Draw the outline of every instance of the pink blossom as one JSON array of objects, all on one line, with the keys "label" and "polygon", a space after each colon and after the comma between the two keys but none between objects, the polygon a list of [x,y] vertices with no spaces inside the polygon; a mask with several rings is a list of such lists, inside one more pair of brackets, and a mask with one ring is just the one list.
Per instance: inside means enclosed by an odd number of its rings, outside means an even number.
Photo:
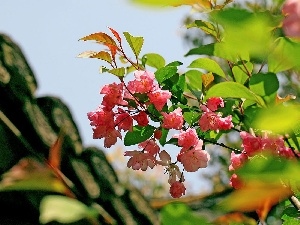
[{"label": "pink blossom", "polygon": [[283,30],[286,36],[293,38],[295,38],[300,39],[300,1],[298,0],[286,0],[284,4],[282,10],[282,12],[285,16],[282,27],[283,27]]},{"label": "pink blossom", "polygon": [[103,98],[102,105],[107,107],[108,109],[112,109],[114,106],[119,105],[127,105],[127,102],[123,100],[123,84],[121,83],[119,84],[114,83],[106,85],[101,89],[100,94],[105,94]]},{"label": "pink blossom", "polygon": [[142,169],[140,170],[146,171],[148,167],[152,169],[156,165],[156,161],[154,157],[151,154],[147,153],[142,153],[144,152],[133,150],[135,151],[126,151],[124,155],[126,156],[130,156],[131,157],[128,162],[127,165],[128,168],[132,167],[133,170],[137,170]]},{"label": "pink blossom", "polygon": [[108,148],[115,144],[117,142],[117,138],[118,136],[121,140],[122,138],[122,137],[119,131],[114,129],[113,130],[107,131],[105,136],[104,143],[104,147]]},{"label": "pink blossom", "polygon": [[185,131],[181,130],[180,133],[181,134],[177,134],[173,135],[173,138],[178,138],[178,145],[183,147],[183,149],[188,149],[197,145],[199,140],[195,129],[189,128]]},{"label": "pink blossom", "polygon": [[138,114],[133,116],[133,119],[136,120],[139,126],[147,126],[149,123],[149,121],[147,113],[143,111],[140,111]]},{"label": "pink blossom", "polygon": [[183,183],[179,181],[177,181],[173,183],[172,184],[170,187],[170,193],[173,198],[179,198],[183,195],[185,195],[185,191],[186,189]]},{"label": "pink blossom", "polygon": [[184,121],[182,113],[182,109],[178,107],[178,108],[174,110],[175,111],[168,113],[170,114],[163,112],[161,113],[163,117],[163,122],[162,127],[168,129],[175,129],[180,130],[182,127]]},{"label": "pink blossom", "polygon": [[157,89],[153,91],[148,93],[148,95],[150,102],[154,105],[157,110],[161,111],[164,106],[171,97],[171,92],[167,90],[162,90],[158,88],[159,89]]},{"label": "pink blossom", "polygon": [[154,80],[155,77],[153,72],[147,71],[136,71],[134,75],[135,75],[135,80],[133,81],[128,82],[128,89],[133,93],[147,93],[153,90]]},{"label": "pink blossom", "polygon": [[197,146],[189,150],[183,151],[181,151],[177,157],[177,160],[183,164],[184,168],[187,172],[194,172],[198,170],[199,168],[203,168],[207,167],[208,163],[209,159],[210,161],[210,156],[207,151],[201,149],[203,144],[202,140],[199,140]]},{"label": "pink blossom", "polygon": [[222,98],[220,97],[213,97],[211,99],[210,97],[207,101],[207,104],[206,105],[208,109],[212,111],[216,111],[218,109],[219,105],[220,107],[224,107],[224,102]]},{"label": "pink blossom", "polygon": [[160,150],[160,148],[154,140],[150,139],[140,143],[138,146],[138,147],[142,149],[146,152],[153,156],[157,154]]},{"label": "pink blossom", "polygon": [[261,138],[259,137],[257,137],[244,131],[240,132],[240,134],[242,140],[242,146],[244,149],[244,150],[248,156],[252,156],[258,152],[262,150],[263,147]]},{"label": "pink blossom", "polygon": [[236,154],[233,152],[231,152],[231,163],[229,167],[229,169],[230,171],[235,170],[239,168],[243,165],[243,163],[247,161],[248,157],[245,153],[245,152],[240,153],[242,154]]},{"label": "pink blossom", "polygon": [[223,118],[219,118],[218,123],[218,129],[221,130],[228,130],[232,128],[233,126],[232,120],[232,116],[230,115],[228,116]]},{"label": "pink blossom", "polygon": [[199,125],[201,130],[205,132],[205,131],[212,130],[217,130],[219,129],[218,125],[218,121],[220,118],[220,116],[214,112],[204,112],[199,120]]},{"label": "pink blossom", "polygon": [[241,180],[237,175],[238,174],[232,174],[231,178],[230,179],[230,185],[235,189],[240,189],[243,185],[242,181]]},{"label": "pink blossom", "polygon": [[130,114],[123,110],[124,109],[118,108],[118,113],[116,113],[116,118],[115,123],[119,130],[123,129],[125,131],[132,131],[133,129],[133,120]]}]

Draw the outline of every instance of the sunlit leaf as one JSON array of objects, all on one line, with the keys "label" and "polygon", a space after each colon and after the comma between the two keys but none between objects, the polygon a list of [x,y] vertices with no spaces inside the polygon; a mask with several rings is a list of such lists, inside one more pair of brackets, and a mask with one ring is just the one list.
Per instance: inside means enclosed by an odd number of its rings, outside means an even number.
[{"label": "sunlit leaf", "polygon": [[119,77],[124,77],[125,73],[125,68],[123,67],[119,67],[121,68],[116,68],[108,70],[107,72],[108,72]]},{"label": "sunlit leaf", "polygon": [[300,121],[300,106],[298,105],[289,105],[285,106],[281,104],[282,105],[278,105],[271,107],[262,109],[257,112],[254,116],[253,127],[258,129],[274,131],[272,132],[277,133],[283,133],[287,132],[288,133],[293,129],[297,127],[298,125],[297,121]]},{"label": "sunlit leaf", "polygon": [[202,80],[201,75],[202,77],[202,72],[201,72],[197,70],[190,70],[185,73],[186,81],[186,83],[193,89],[197,90],[201,90],[202,88]]},{"label": "sunlit leaf", "polygon": [[148,53],[143,56],[143,60],[145,60],[145,64],[146,64],[157,69],[159,69],[165,66],[165,62],[166,63],[164,58],[160,55],[156,53]]},{"label": "sunlit leaf", "polygon": [[73,223],[82,219],[93,219],[96,221],[98,213],[97,213],[96,209],[91,208],[87,206],[78,200],[62,196],[50,195],[52,196],[47,196],[43,198],[40,204],[40,215],[39,219],[41,224],[47,224],[53,222],[57,222],[67,224]]},{"label": "sunlit leaf", "polygon": [[161,83],[166,80],[170,78],[176,74],[177,74],[177,67],[173,66],[166,66],[164,67],[163,67],[159,69],[155,72],[155,76],[158,82]]},{"label": "sunlit leaf", "polygon": [[226,78],[226,76],[224,72],[217,62],[209,58],[199,58],[195,60],[187,67],[192,68],[198,68],[203,69],[208,71],[206,72],[211,72],[216,74],[224,78]]},{"label": "sunlit leaf", "polygon": [[250,90],[244,86],[238,83],[234,82],[224,82],[216,84],[210,88],[206,94],[205,98],[207,99],[211,97],[215,97],[232,98],[246,99],[254,101],[259,104],[259,105],[264,106],[265,104],[262,98],[254,93]]},{"label": "sunlit leaf", "polygon": [[253,68],[253,64],[249,62],[243,62],[245,63],[239,62],[238,64],[232,67],[233,76],[234,76],[236,82],[243,84],[247,81],[249,77],[252,73]]},{"label": "sunlit leaf", "polygon": [[131,35],[131,34],[127,32],[123,32],[124,35],[127,41],[135,55],[137,58],[139,55],[144,42],[144,38],[142,37],[135,37]]},{"label": "sunlit leaf", "polygon": [[290,69],[294,68],[295,69],[300,70],[300,43],[293,42],[287,38],[281,37],[282,38],[278,38],[274,44],[274,48],[270,53],[268,59],[268,68],[270,72],[276,73]]}]

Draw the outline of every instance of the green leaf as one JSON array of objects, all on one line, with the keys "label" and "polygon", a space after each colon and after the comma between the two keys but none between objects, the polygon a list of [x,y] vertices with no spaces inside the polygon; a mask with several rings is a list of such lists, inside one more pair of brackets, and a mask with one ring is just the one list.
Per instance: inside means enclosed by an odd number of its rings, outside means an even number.
[{"label": "green leaf", "polygon": [[293,68],[297,70],[300,70],[300,43],[293,42],[287,38],[281,37],[282,38],[278,38],[274,44],[275,45],[274,49],[271,53],[268,58],[268,66],[269,72],[277,73],[280,72]]},{"label": "green leaf", "polygon": [[300,221],[298,218],[292,218],[285,215],[281,218],[285,221],[281,224],[284,225],[299,225]]},{"label": "green leaf", "polygon": [[156,127],[149,125],[147,126],[142,127],[140,126],[134,126],[132,132],[127,132],[125,136],[124,141],[125,146],[128,146],[137,144],[142,142],[146,140],[152,136],[156,128]]},{"label": "green leaf", "polygon": [[47,224],[51,222],[57,222],[67,224],[73,223],[82,219],[93,218],[96,220],[98,214],[96,210],[87,206],[78,200],[63,196],[50,195],[43,198],[40,204],[40,215],[39,219],[41,224]]},{"label": "green leaf", "polygon": [[177,67],[173,66],[166,66],[164,67],[163,67],[159,69],[155,72],[155,76],[159,84],[160,84],[164,81],[170,78],[176,74],[177,74]]},{"label": "green leaf", "polygon": [[127,32],[123,32],[124,35],[127,41],[134,53],[137,58],[139,55],[144,42],[144,38],[142,37],[135,37],[131,35],[131,34]]},{"label": "green leaf", "polygon": [[277,77],[276,74],[272,73],[267,73],[265,74],[261,73],[257,73],[259,74],[254,74],[250,79],[249,84],[251,92],[252,91],[256,94],[262,96],[265,100],[267,102],[271,103],[275,103],[278,89],[279,89],[279,82]]},{"label": "green leaf", "polygon": [[167,225],[174,225],[193,224],[199,224],[208,225],[209,223],[203,218],[193,212],[188,206],[183,203],[178,202],[176,203],[172,203],[167,205],[162,208],[161,213],[162,224]]},{"label": "green leaf", "polygon": [[195,90],[202,90],[202,77],[201,79],[202,72],[201,72],[197,70],[190,70],[185,73],[186,81],[186,82],[189,86],[191,88]]},{"label": "green leaf", "polygon": [[211,23],[207,21],[199,20],[195,20],[194,23],[188,25],[187,28],[195,27],[199,28],[204,31],[204,32],[213,36],[216,37],[218,36],[215,26]]},{"label": "green leaf", "polygon": [[179,61],[174,61],[172,62],[167,64],[166,67],[169,66],[173,66],[177,67],[183,65],[183,63]]},{"label": "green leaf", "polygon": [[125,74],[125,70],[126,71],[124,67],[119,67],[121,68],[116,68],[106,71],[108,72],[119,77],[124,77]]},{"label": "green leaf", "polygon": [[252,124],[254,128],[265,130],[269,130],[275,133],[289,133],[299,125],[298,121],[300,121],[300,105],[288,105],[286,106],[281,104],[276,106],[271,107],[258,110],[258,111],[254,116],[253,114],[254,119]]},{"label": "green leaf", "polygon": [[254,93],[250,90],[244,86],[238,83],[234,82],[223,82],[217,84],[213,86],[208,90],[206,94],[205,99],[207,99],[211,97],[215,97],[232,98],[246,99],[255,101],[257,103],[262,106],[266,106],[262,98]]},{"label": "green leaf", "polygon": [[185,54],[185,56],[196,55],[204,55],[213,56],[214,54],[215,47],[215,43],[210,43],[212,44],[202,45],[200,47],[194,48],[190,50],[189,51],[189,52]]},{"label": "green leaf", "polygon": [[226,78],[226,76],[224,72],[217,62],[209,58],[199,58],[195,60],[187,67],[190,68],[199,68],[207,70],[209,72],[215,73],[216,74],[224,78]]},{"label": "green leaf", "polygon": [[191,111],[189,112],[184,112],[183,115],[185,121],[190,125],[192,125],[198,121],[200,116],[199,112]]},{"label": "green leaf", "polygon": [[163,147],[166,143],[166,141],[169,131],[169,129],[166,129],[162,128],[161,131],[162,131],[162,135],[160,139],[159,138],[159,142]]},{"label": "green leaf", "polygon": [[251,75],[253,68],[253,64],[250,62],[245,62],[244,64],[241,62],[238,63],[238,64],[232,67],[232,71],[235,79],[237,83],[243,84],[247,81],[249,77],[248,73],[249,71],[250,75]]},{"label": "green leaf", "polygon": [[160,55],[155,53],[147,53],[149,54],[145,54],[142,58],[144,58],[141,60],[145,60],[145,64],[146,64],[157,69],[159,69],[165,66],[165,62],[166,63],[164,58]]},{"label": "green leaf", "polygon": [[225,44],[224,49],[228,50],[234,55],[248,61],[245,57],[248,53],[252,57],[264,59],[269,53],[272,42],[273,44],[272,32],[273,32],[271,28],[275,25],[273,19],[268,12],[256,13],[252,13],[243,9],[233,8],[228,8],[228,9],[216,11],[212,14],[213,20],[222,25],[224,29],[224,35],[223,39]]}]

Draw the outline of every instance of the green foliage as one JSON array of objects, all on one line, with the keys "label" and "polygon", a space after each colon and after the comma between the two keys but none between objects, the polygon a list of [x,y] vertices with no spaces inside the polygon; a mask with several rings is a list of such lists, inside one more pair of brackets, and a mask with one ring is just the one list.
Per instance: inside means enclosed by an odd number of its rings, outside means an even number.
[{"label": "green foliage", "polygon": [[142,62],[143,60],[145,65],[146,64],[154,68],[159,69],[165,66],[165,62],[166,63],[164,58],[160,55],[155,53],[147,53],[149,54],[145,54],[142,58]]},{"label": "green foliage", "polygon": [[73,223],[82,219],[88,219],[96,221],[98,213],[95,209],[89,207],[77,200],[64,196],[49,195],[43,198],[40,205],[40,224],[47,224],[51,222],[56,222],[68,224]]},{"label": "green foliage", "polygon": [[226,78],[226,76],[224,72],[217,62],[211,59],[207,58],[199,58],[195,60],[187,67],[190,68],[198,68],[203,69],[216,74],[224,78]]},{"label": "green foliage", "polygon": [[162,225],[174,225],[195,224],[201,224],[206,225],[211,224],[204,218],[199,216],[192,212],[192,210],[187,206],[183,203],[177,202],[179,203],[174,203],[166,205],[161,211],[161,215]]},{"label": "green foliage", "polygon": [[127,132],[124,139],[124,144],[127,146],[134,145],[142,142],[146,140],[152,136],[155,129],[156,129],[154,126],[148,125],[144,127],[138,126],[138,125],[133,127],[133,131],[131,132]]}]

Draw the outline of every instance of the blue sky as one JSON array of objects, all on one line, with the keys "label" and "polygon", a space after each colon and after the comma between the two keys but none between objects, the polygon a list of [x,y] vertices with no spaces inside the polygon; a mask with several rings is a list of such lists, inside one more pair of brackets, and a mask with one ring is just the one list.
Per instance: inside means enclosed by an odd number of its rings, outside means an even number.
[{"label": "blue sky", "polygon": [[181,61],[187,66],[191,60],[182,57],[188,51],[182,39],[181,34],[185,29],[182,25],[182,18],[190,11],[190,7],[152,9],[130,4],[129,0],[86,0],[82,1],[60,0],[46,0],[42,1],[32,0],[21,1],[13,0],[1,0],[0,32],[7,34],[21,47],[35,74],[38,82],[36,97],[47,95],[59,97],[68,105],[78,126],[85,145],[96,145],[101,146],[101,141],[92,139],[92,131],[85,113],[95,109],[101,102],[99,91],[102,85],[112,82],[115,78],[107,74],[99,74],[98,70],[103,63],[95,59],[82,59],[75,57],[80,53],[86,50],[96,50],[101,49],[96,44],[78,41],[82,37],[92,33],[101,31],[109,32],[107,27],[111,27],[120,32],[127,31],[134,36],[144,36],[145,42],[141,54],[153,52],[161,54],[169,62],[177,60]]}]

